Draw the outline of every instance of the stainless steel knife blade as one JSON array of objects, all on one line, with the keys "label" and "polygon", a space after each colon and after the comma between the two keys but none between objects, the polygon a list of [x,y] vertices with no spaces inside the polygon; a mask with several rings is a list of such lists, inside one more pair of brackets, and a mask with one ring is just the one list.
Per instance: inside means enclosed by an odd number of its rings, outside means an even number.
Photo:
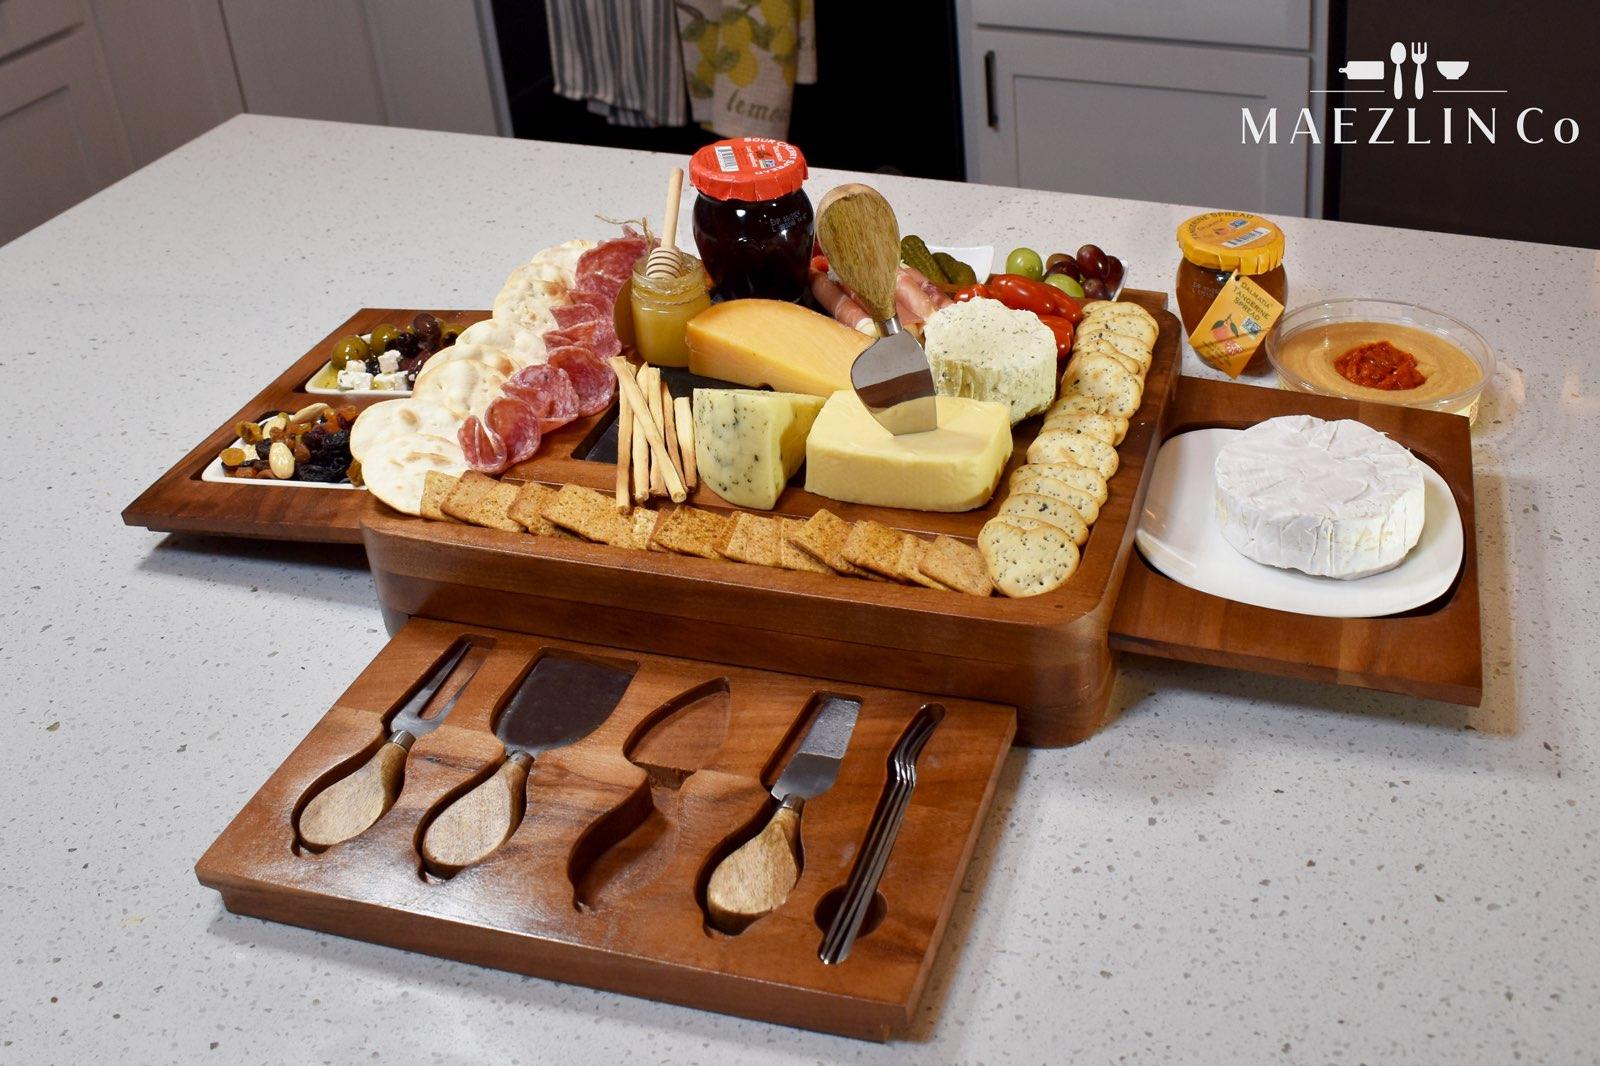
[{"label": "stainless steel knife blade", "polygon": [[842,758],[848,746],[861,705],[858,700],[842,697],[830,696],[824,698],[815,718],[795,755],[791,758],[772,790],[772,794],[781,801],[787,802],[791,797],[810,799],[829,789],[836,779]]}]

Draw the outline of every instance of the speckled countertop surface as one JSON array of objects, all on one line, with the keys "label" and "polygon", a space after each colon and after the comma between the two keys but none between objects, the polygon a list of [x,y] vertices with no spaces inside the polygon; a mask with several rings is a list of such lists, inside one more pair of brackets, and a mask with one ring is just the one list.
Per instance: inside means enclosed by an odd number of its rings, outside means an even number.
[{"label": "speckled countertop surface", "polygon": [[[0,424],[0,678],[7,715],[0,751],[0,1062],[465,1061],[1394,1062],[1591,1062],[1600,1052],[1600,585],[1600,279],[1595,252],[1286,219],[1293,298],[1386,294],[1452,312],[1478,326],[1508,364],[1475,434],[1486,691],[1481,710],[1153,661],[1128,662],[1114,699],[1120,719],[1076,749],[1013,753],[911,1039],[884,1048],[457,964],[231,915],[192,875],[195,859],[386,639],[359,553],[158,536],[120,525],[119,510],[285,364],[359,306],[486,306],[510,268],[550,242],[606,231],[595,219],[656,211],[665,159],[585,148],[252,117],[227,124],[0,250],[0,364],[9,414]],[[1178,259],[1171,235],[1188,207],[882,178],[905,228],[945,243],[1060,248],[1092,240],[1132,261],[1134,284],[1166,290]],[[842,177],[818,171],[813,191]]]}]

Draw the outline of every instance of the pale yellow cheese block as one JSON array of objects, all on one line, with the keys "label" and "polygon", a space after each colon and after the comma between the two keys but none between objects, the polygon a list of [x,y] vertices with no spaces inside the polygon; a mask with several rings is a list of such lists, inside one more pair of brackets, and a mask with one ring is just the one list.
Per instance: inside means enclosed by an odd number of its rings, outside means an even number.
[{"label": "pale yellow cheese block", "polygon": [[939,429],[930,432],[895,436],[876,422],[852,390],[841,390],[831,395],[811,429],[806,450],[806,490],[839,501],[918,510],[956,512],[980,507],[991,497],[1013,448],[1008,408],[1001,403],[959,397],[937,396]]},{"label": "pale yellow cheese block", "polygon": [[826,397],[850,386],[850,366],[872,339],[824,315],[785,301],[740,299],[714,305],[691,320],[686,328],[690,369],[694,373],[754,388],[768,386],[779,391]]}]

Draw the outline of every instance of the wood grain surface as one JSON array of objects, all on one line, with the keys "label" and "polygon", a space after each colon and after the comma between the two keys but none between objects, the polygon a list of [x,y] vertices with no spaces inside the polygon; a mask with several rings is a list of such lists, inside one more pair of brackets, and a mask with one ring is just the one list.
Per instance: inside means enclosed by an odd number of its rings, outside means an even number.
[{"label": "wood grain surface", "polygon": [[[945,714],[918,766],[919,783],[882,881],[883,919],[838,967],[820,963],[819,906],[844,885],[888,776],[888,756],[908,723],[930,697],[909,692],[643,654],[627,655],[635,680],[605,724],[575,744],[539,755],[526,782],[527,814],[491,856],[447,879],[430,875],[418,850],[419,830],[435,812],[500,765],[505,750],[490,730],[495,711],[532,659],[549,649],[617,660],[624,653],[559,640],[420,619],[406,625],[270,777],[199,861],[196,873],[233,911],[517,972],[857,1037],[884,1039],[911,1023],[970,859],[1016,724],[1010,708],[939,698]],[[799,842],[805,864],[785,901],[734,936],[712,927],[705,894],[711,867],[765,823],[771,809],[770,789],[802,737],[808,710],[819,693],[860,699],[861,712],[834,786],[807,802]],[[294,826],[303,804],[328,775],[388,736],[388,719],[449,647],[465,634],[492,646],[449,717],[411,746],[402,790],[391,809],[363,834],[318,853],[297,844]],[[688,766],[657,776],[632,760],[643,752]]]}]

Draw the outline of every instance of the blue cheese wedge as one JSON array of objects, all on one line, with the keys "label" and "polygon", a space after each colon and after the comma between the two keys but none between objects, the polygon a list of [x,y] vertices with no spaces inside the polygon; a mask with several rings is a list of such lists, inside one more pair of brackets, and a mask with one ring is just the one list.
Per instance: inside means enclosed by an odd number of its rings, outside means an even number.
[{"label": "blue cheese wedge", "polygon": [[1012,310],[996,300],[979,298],[941,308],[925,321],[924,345],[932,367],[937,391],[942,395],[990,401],[1006,405],[1012,425],[1047,408],[1055,396],[1056,347],[1053,334],[1032,312]]},{"label": "blue cheese wedge", "polygon": [[693,398],[693,426],[696,462],[700,478],[723,499],[738,506],[764,510],[773,508],[787,483],[805,459],[807,437],[825,401],[820,397],[790,393],[729,389],[696,389]]}]

